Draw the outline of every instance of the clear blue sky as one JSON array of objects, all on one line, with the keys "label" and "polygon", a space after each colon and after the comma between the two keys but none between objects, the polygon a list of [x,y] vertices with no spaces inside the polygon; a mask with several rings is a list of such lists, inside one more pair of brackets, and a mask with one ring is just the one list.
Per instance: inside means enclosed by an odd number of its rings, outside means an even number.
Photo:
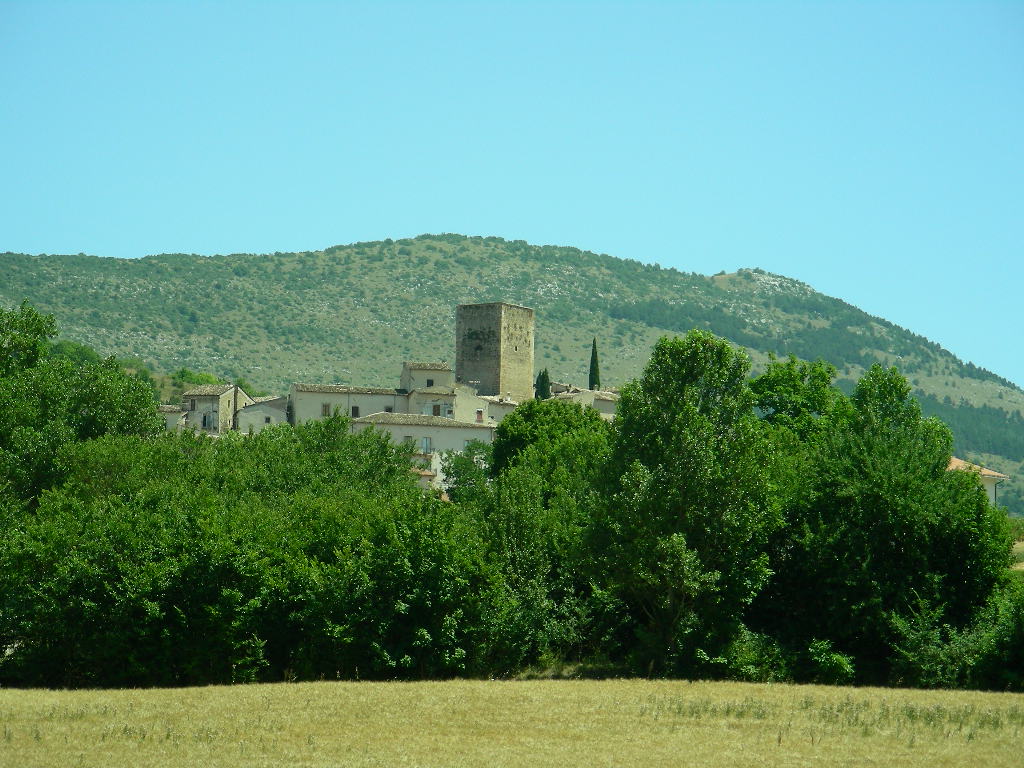
[{"label": "clear blue sky", "polygon": [[357,241],[448,231],[573,246],[708,274],[747,266],[788,275],[933,339],[964,358],[1024,385],[1024,2],[739,2],[291,3],[0,2],[0,250],[133,257],[162,252],[213,253],[295,251]]}]

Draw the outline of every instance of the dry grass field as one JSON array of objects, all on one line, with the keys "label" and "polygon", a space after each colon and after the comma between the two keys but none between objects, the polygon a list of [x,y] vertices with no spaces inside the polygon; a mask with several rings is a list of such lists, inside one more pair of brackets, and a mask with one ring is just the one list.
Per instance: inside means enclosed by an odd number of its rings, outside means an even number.
[{"label": "dry grass field", "polygon": [[488,766],[851,766],[1019,766],[1024,764],[1024,695],[1009,694],[671,681],[457,681],[420,683],[310,683],[181,689],[80,691],[0,690],[0,766],[113,766]]}]

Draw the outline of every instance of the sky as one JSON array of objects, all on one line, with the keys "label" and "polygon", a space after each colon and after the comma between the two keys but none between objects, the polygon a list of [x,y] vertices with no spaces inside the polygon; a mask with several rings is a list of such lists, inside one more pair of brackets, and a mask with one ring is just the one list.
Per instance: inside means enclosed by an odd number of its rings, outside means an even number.
[{"label": "sky", "polygon": [[935,341],[961,357],[1024,386],[1024,0],[1012,2],[447,2],[0,2],[0,251],[92,254],[123,258],[170,252],[210,254],[316,250],[336,244],[448,232],[566,245],[705,274],[757,267],[794,278]]}]

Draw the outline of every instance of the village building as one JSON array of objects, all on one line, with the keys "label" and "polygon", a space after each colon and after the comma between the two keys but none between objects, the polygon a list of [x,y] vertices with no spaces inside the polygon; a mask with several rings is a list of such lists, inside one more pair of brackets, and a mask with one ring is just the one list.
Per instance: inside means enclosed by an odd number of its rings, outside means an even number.
[{"label": "village building", "polygon": [[253,403],[253,399],[236,385],[228,384],[199,385],[182,393],[182,408],[185,413],[185,427],[215,435],[223,434],[235,428],[235,417],[240,409]]},{"label": "village building", "polygon": [[519,402],[504,397],[483,395],[479,397],[486,403],[488,417],[499,423],[519,405]]},{"label": "village building", "polygon": [[438,386],[443,387],[452,387],[455,382],[454,373],[450,365],[446,361],[434,362],[407,362],[403,363],[399,387],[402,391],[406,392]]},{"label": "village building", "polygon": [[288,395],[262,396],[253,398],[253,403],[245,406],[238,411],[236,419],[238,431],[248,434],[254,434],[269,426],[288,422]]},{"label": "village building", "polygon": [[298,424],[339,415],[355,418],[379,412],[406,412],[408,407],[408,394],[393,388],[361,387],[339,384],[317,384],[293,383],[290,392],[290,400],[292,411],[292,423]]}]

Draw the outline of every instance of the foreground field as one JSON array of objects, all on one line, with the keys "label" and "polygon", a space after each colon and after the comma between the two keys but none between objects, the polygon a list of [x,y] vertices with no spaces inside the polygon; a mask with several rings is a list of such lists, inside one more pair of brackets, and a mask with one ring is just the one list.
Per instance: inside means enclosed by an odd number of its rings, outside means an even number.
[{"label": "foreground field", "polygon": [[518,682],[457,681],[422,683],[317,683],[167,690],[70,691],[0,691],[0,765],[29,766],[414,766],[722,766],[766,764],[776,766],[870,765],[893,766],[1020,766],[1023,759],[1024,695],[670,681],[540,681]]}]

